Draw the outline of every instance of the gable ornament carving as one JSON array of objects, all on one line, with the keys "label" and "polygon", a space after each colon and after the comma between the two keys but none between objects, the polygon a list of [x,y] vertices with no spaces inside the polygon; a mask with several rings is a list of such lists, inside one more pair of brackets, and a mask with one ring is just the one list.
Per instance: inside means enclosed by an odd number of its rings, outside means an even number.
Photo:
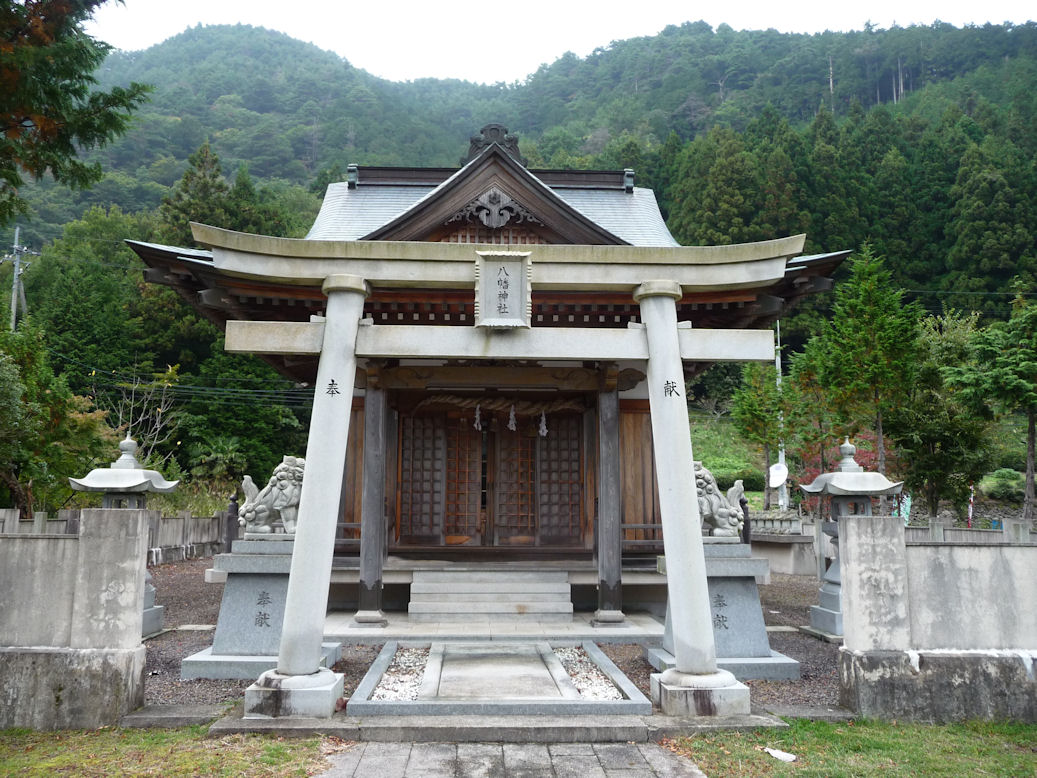
[{"label": "gable ornament carving", "polygon": [[542,224],[544,223],[526,208],[497,187],[493,186],[470,202],[447,220],[445,224],[456,222],[471,222],[476,218],[485,226],[492,229],[498,229],[510,223],[516,225],[526,223]]},{"label": "gable ornament carving", "polygon": [[519,139],[517,135],[509,132],[507,127],[499,123],[491,123],[486,125],[481,129],[479,134],[470,137],[470,147],[466,157],[461,158],[460,163],[463,166],[469,162],[491,145],[497,144],[510,156],[525,166],[527,161],[522,157],[519,148]]}]

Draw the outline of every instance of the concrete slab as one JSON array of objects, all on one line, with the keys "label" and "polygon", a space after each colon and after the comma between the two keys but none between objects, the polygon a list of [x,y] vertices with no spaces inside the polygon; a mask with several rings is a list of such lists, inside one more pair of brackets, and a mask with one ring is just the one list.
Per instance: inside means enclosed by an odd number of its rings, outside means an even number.
[{"label": "concrete slab", "polygon": [[507,621],[493,620],[483,614],[472,614],[466,622],[447,621],[419,622],[400,612],[384,612],[387,624],[381,627],[355,623],[352,612],[335,611],[328,613],[325,622],[325,639],[348,643],[382,643],[388,640],[427,641],[432,638],[448,641],[478,640],[483,641],[524,639],[549,641],[559,639],[595,641],[601,643],[661,642],[663,634],[663,622],[654,615],[644,612],[626,613],[625,623],[609,626],[592,624],[594,612],[580,612],[573,614],[571,622],[564,623]]},{"label": "concrete slab", "polygon": [[844,708],[811,706],[791,704],[770,704],[766,706],[767,713],[785,718],[792,718],[809,719],[815,721],[830,721],[835,722],[852,720],[859,717],[854,713]]},{"label": "concrete slab", "polygon": [[608,770],[629,769],[644,769],[648,767],[648,763],[635,744],[631,743],[597,744],[592,748],[602,767]]},{"label": "concrete slab", "polygon": [[[771,649],[770,656],[734,657],[721,657],[716,660],[719,668],[730,672],[739,680],[800,680],[800,662]],[[642,651],[644,657],[656,670],[661,671],[674,667],[676,661],[671,653],[658,646],[643,646]]]},{"label": "concrete slab", "polygon": [[635,767],[604,767],[614,762],[606,752],[600,755],[592,749],[576,754],[558,751],[558,746],[549,746],[546,761],[540,747],[517,744],[438,744],[405,742],[401,743],[357,743],[327,757],[330,767],[317,778],[354,778],[374,775],[378,778],[456,776],[470,778],[526,778],[530,776],[549,776],[553,778],[610,778],[627,776],[633,778],[706,778],[693,763],[653,743],[641,743],[623,748],[633,748],[642,761]]},{"label": "concrete slab", "polygon": [[836,645],[843,645],[843,635],[833,633],[817,628],[812,625],[802,625],[797,629],[802,633]]},{"label": "concrete slab", "polygon": [[606,772],[592,751],[591,755],[577,756],[552,756],[552,764],[555,778],[609,778]]},{"label": "concrete slab", "polygon": [[228,709],[226,705],[147,705],[124,716],[120,720],[119,725],[126,728],[175,728],[210,723],[227,714]]},{"label": "concrete slab", "polygon": [[462,700],[495,698],[504,699],[579,699],[579,693],[562,669],[559,676],[552,671],[551,663],[561,668],[548,643],[526,644],[453,644],[435,643],[431,652],[442,656],[438,685],[428,697]]},{"label": "concrete slab", "polygon": [[752,714],[727,717],[688,717],[657,715],[645,718],[648,729],[647,742],[656,741],[699,733],[730,730],[735,731],[743,731],[774,728],[783,729],[789,726],[783,719],[766,713],[750,713]]},{"label": "concrete slab", "polygon": [[326,719],[242,719],[241,710],[237,710],[212,724],[208,733],[214,736],[252,732],[274,734],[284,737],[306,737],[316,734],[334,735],[344,740],[374,742],[531,743],[648,742],[648,716],[629,715],[573,717],[569,715],[419,715],[362,717],[338,714]]},{"label": "concrete slab", "polygon": [[346,712],[352,716],[385,715],[489,715],[495,714],[594,715],[651,714],[651,703],[593,643],[584,643],[583,647],[588,656],[613,683],[623,696],[620,700],[585,699],[576,690],[549,643],[493,642],[432,643],[418,699],[392,701],[371,699],[400,644],[391,640],[384,647],[348,702]]},{"label": "concrete slab", "polygon": [[473,778],[495,778],[504,774],[503,748],[498,745],[482,743],[458,743],[456,747],[457,763],[458,768],[457,775],[469,776]]},{"label": "concrete slab", "polygon": [[[221,679],[254,680],[262,673],[276,668],[278,659],[277,655],[243,655],[214,653],[214,647],[209,647],[181,660],[181,680],[201,679]],[[321,667],[330,667],[341,658],[341,642],[322,643]]]}]

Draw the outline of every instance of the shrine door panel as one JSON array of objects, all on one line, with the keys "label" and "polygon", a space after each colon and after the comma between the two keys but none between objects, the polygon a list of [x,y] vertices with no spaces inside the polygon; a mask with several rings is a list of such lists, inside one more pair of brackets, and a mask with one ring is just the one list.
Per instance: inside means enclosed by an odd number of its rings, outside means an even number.
[{"label": "shrine door panel", "polygon": [[582,465],[581,447],[582,431],[582,417],[577,415],[566,415],[552,417],[547,436],[538,438],[538,508],[540,541],[542,545],[579,545],[582,541],[581,507],[583,490],[581,481]]},{"label": "shrine door panel", "polygon": [[480,539],[480,511],[482,468],[482,435],[460,419],[441,415],[400,416],[396,536],[398,541],[406,545],[431,545],[477,543]]},{"label": "shrine door panel", "polygon": [[497,430],[494,462],[490,463],[492,468],[494,537],[496,545],[537,545],[537,525],[535,491],[536,451],[536,439],[525,430],[509,431],[504,424],[496,424]]},{"label": "shrine door panel", "polygon": [[494,540],[497,545],[573,546],[582,544],[581,506],[582,502],[582,417],[575,414],[552,416],[546,437],[539,435],[536,422],[521,422],[516,431],[508,430],[505,424],[497,424],[495,458],[492,464]]},{"label": "shrine door panel", "polygon": [[507,417],[485,414],[481,431],[474,429],[471,419],[450,414],[400,415],[396,495],[396,541],[402,545],[419,545],[583,546],[583,420],[580,414],[557,414],[549,418],[547,436],[538,435],[539,419],[523,418],[514,431],[507,428]]}]

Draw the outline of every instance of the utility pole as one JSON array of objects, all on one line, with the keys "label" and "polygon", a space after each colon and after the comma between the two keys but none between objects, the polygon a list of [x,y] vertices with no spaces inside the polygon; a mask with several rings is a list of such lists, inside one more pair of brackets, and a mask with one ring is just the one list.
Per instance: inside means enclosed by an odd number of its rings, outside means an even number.
[{"label": "utility pole", "polygon": [[[776,345],[775,354],[776,384],[780,394],[782,378],[780,329],[780,319],[776,323]],[[779,422],[781,429],[778,452],[778,463],[782,471],[787,473],[783,435],[784,435],[782,414],[779,414]],[[779,509],[783,511],[787,510],[789,506],[789,498],[787,484],[787,479],[784,479],[778,488],[778,499]]]},{"label": "utility pole", "polygon": [[12,254],[6,255],[3,260],[12,259],[14,271],[13,271],[10,311],[10,330],[14,332],[17,324],[18,306],[21,306],[23,318],[27,313],[27,305],[21,278],[23,271],[29,267],[29,263],[22,263],[23,254],[33,254],[37,252],[29,252],[27,247],[19,245],[20,227],[16,226]]}]

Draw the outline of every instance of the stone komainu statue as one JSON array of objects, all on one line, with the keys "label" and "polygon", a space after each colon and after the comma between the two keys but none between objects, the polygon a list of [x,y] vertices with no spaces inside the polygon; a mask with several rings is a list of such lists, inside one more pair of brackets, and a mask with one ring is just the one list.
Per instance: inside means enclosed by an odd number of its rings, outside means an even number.
[{"label": "stone komainu statue", "polygon": [[276,522],[280,521],[286,534],[294,534],[297,522],[299,502],[304,473],[305,460],[300,457],[284,456],[282,462],[274,470],[267,484],[262,490],[258,490],[250,476],[245,476],[242,485],[246,500],[239,510],[239,524],[245,527],[246,532],[266,534],[273,533]]},{"label": "stone komainu statue", "polygon": [[728,491],[726,497],[721,493],[714,476],[701,462],[695,461],[694,468],[699,506],[703,530],[714,536],[737,537],[740,533],[743,517],[743,513],[739,503],[740,498],[744,491],[741,480],[737,481]]}]

